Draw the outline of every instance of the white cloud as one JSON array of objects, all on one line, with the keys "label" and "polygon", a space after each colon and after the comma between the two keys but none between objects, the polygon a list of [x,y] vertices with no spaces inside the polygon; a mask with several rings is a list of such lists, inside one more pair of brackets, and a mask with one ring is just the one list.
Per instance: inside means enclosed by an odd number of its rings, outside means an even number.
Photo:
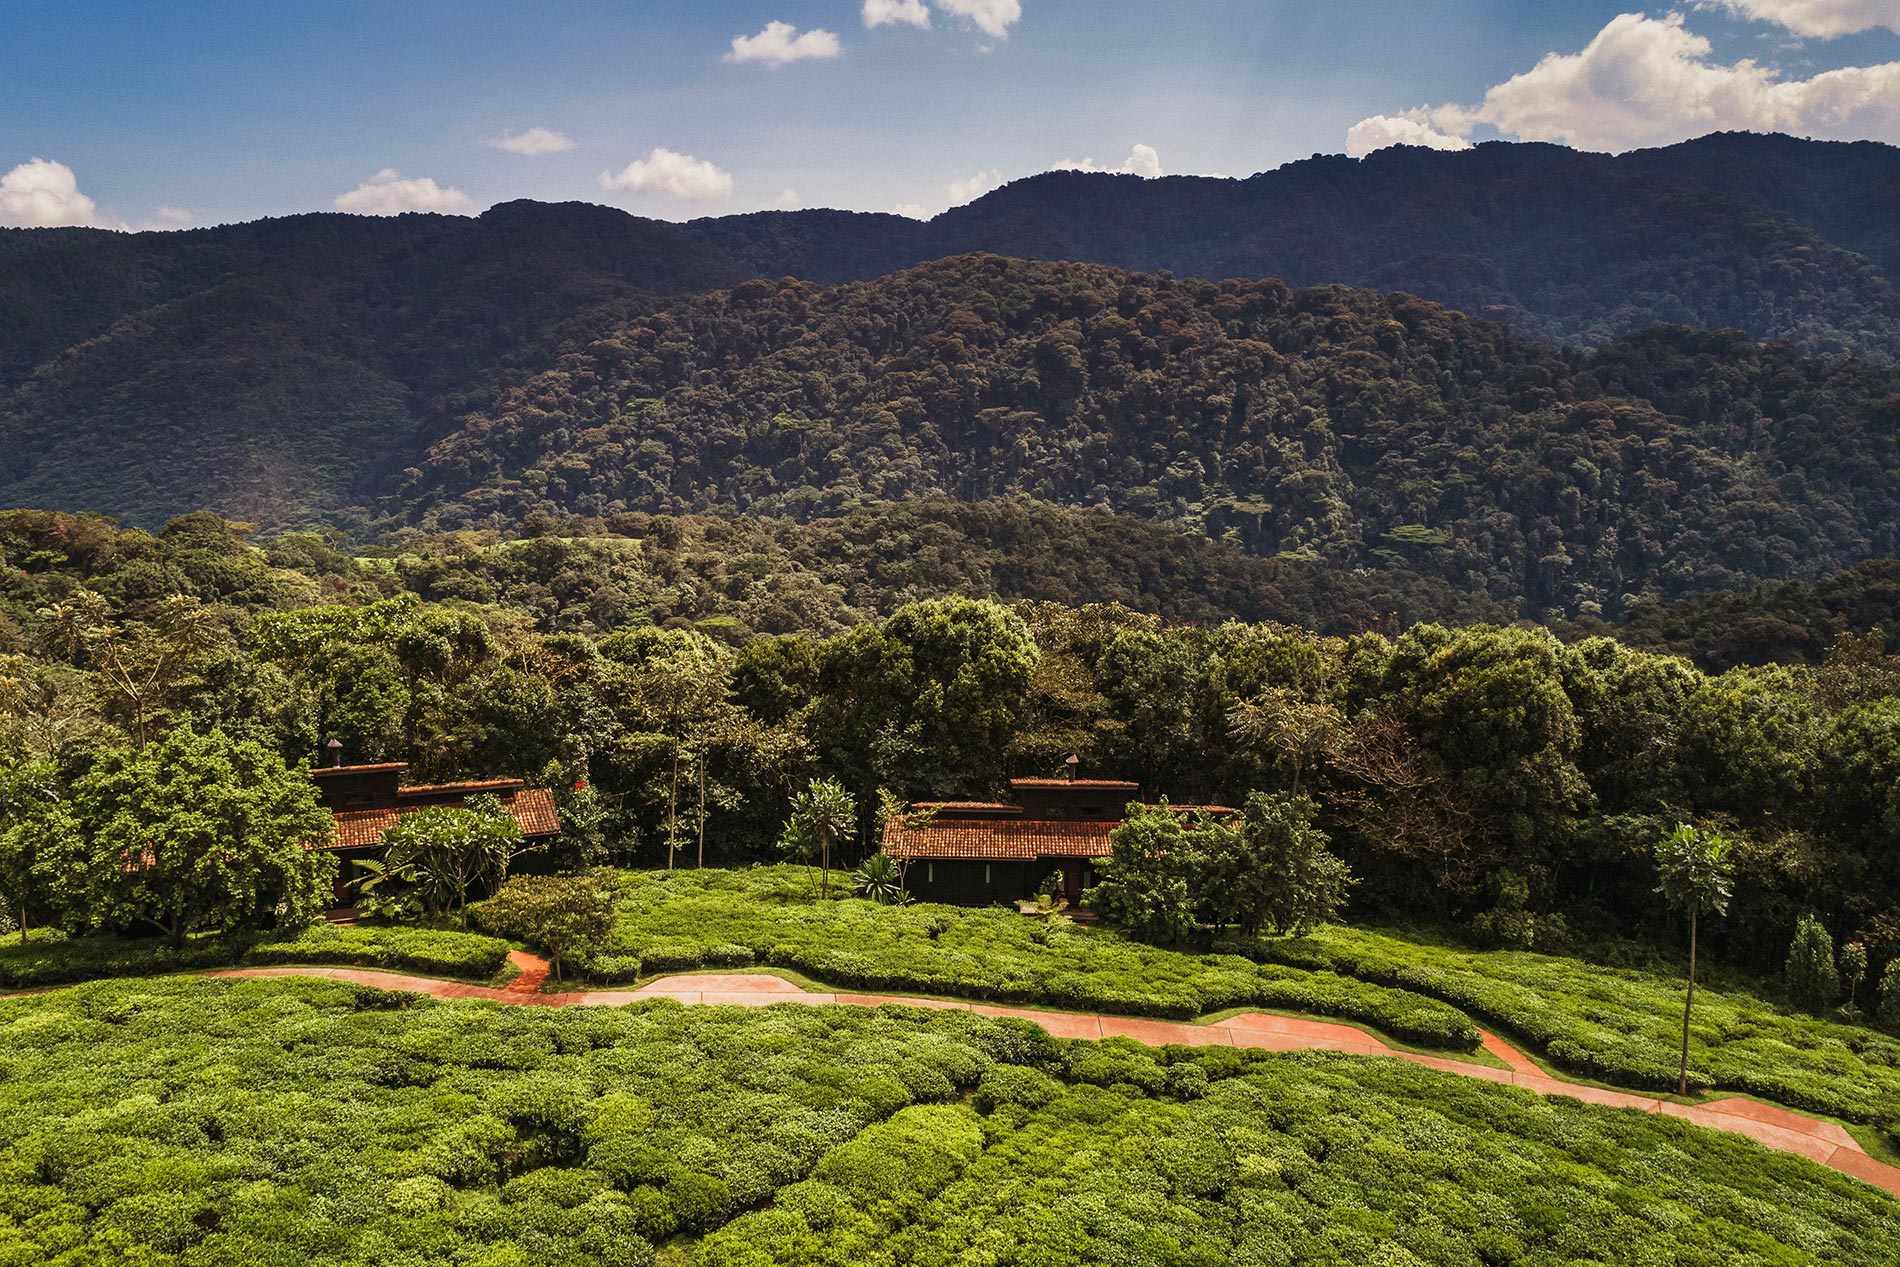
[{"label": "white cloud", "polygon": [[1636,13],[1614,17],[1579,54],[1549,54],[1533,68],[1489,89],[1478,106],[1449,105],[1366,119],[1352,129],[1359,154],[1406,138],[1444,148],[1469,140],[1476,127],[1487,124],[1503,135],[1613,152],[1680,141],[1718,130],[1778,131],[1826,138],[1900,141],[1900,62],[1824,71],[1807,78],[1786,78],[1777,70],[1747,58],[1727,65],[1713,60],[1711,42],[1687,30],[1681,13],[1656,20]]},{"label": "white cloud", "polygon": [[1400,145],[1418,146],[1441,150],[1458,150],[1470,148],[1470,140],[1443,132],[1432,125],[1428,118],[1429,112],[1420,110],[1397,116],[1378,115],[1362,120],[1349,129],[1346,140],[1346,151],[1351,157],[1359,158],[1379,149]]},{"label": "white cloud", "polygon": [[1152,146],[1138,143],[1133,146],[1130,155],[1118,166],[1109,166],[1098,164],[1091,158],[1086,157],[1079,160],[1066,159],[1054,164],[1051,170],[1068,170],[1132,174],[1148,178],[1161,177],[1163,171],[1157,152]]},{"label": "white cloud", "polygon": [[802,199],[798,191],[792,188],[786,188],[778,197],[774,199],[771,205],[776,209],[784,210],[795,209],[802,205]]},{"label": "white cloud", "polygon": [[874,28],[888,24],[902,24],[928,30],[931,24],[929,12],[923,0],[863,0],[861,15],[865,28]]},{"label": "white cloud", "polygon": [[15,227],[95,226],[96,203],[78,190],[75,173],[64,164],[35,157],[0,176],[0,225]]},{"label": "white cloud", "polygon": [[644,160],[636,160],[618,173],[602,172],[599,179],[602,187],[657,193],[683,201],[714,202],[727,200],[733,191],[733,177],[711,162],[656,146]]},{"label": "white cloud", "polygon": [[757,35],[734,37],[726,60],[733,62],[758,62],[774,67],[802,60],[836,58],[842,53],[839,38],[833,33],[820,29],[799,33],[793,25],[780,21],[770,21]]},{"label": "white cloud", "polygon": [[986,171],[980,171],[966,178],[953,181],[946,187],[953,205],[960,205],[973,200],[1001,186],[1003,182],[1000,170],[993,169]]},{"label": "white cloud", "polygon": [[1008,28],[1022,18],[1021,0],[935,0],[935,5],[940,11],[956,16],[992,38],[1001,39],[1007,38]]},{"label": "white cloud", "polygon": [[458,189],[440,186],[431,178],[403,179],[395,169],[384,169],[356,188],[335,198],[332,205],[340,212],[371,215],[392,215],[408,212],[432,212],[463,215],[473,207],[470,198]]},{"label": "white cloud", "polygon": [[565,151],[573,147],[573,141],[561,132],[541,127],[533,127],[518,133],[505,133],[491,143],[494,147],[520,155],[533,156]]},{"label": "white cloud", "polygon": [[913,203],[898,203],[892,209],[892,213],[897,215],[919,220],[926,220],[930,218],[929,214],[921,204]]},{"label": "white cloud", "polygon": [[1881,27],[1900,32],[1900,0],[1695,0],[1696,8],[1723,10],[1743,18],[1775,24],[1801,37],[1831,38]]}]

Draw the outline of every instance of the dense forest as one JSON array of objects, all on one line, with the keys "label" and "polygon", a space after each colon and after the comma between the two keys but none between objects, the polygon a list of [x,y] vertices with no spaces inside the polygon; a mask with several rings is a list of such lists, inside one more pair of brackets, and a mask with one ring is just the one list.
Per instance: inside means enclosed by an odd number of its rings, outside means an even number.
[{"label": "dense forest", "polygon": [[[567,861],[660,862],[705,824],[707,859],[721,863],[774,857],[792,793],[823,773],[856,795],[861,856],[884,793],[905,800],[996,795],[1007,777],[1053,773],[1074,752],[1087,770],[1137,779],[1148,797],[1238,803],[1251,791],[1300,788],[1317,796],[1324,825],[1358,875],[1356,910],[1469,921],[1476,934],[1516,945],[1669,932],[1649,850],[1680,819],[1717,824],[1737,843],[1734,904],[1706,941],[1752,967],[1777,963],[1800,916],[1814,910],[1844,939],[1857,935],[1879,966],[1899,950],[1900,661],[1872,634],[1837,638],[1818,665],[1702,670],[1689,660],[1594,636],[1567,643],[1542,629],[1425,623],[1330,636],[1273,621],[1178,623],[1125,606],[947,597],[819,608],[808,630],[752,636],[733,614],[655,623],[634,604],[662,595],[683,551],[718,552],[704,525],[648,521],[648,538],[534,538],[475,552],[464,538],[424,552],[354,559],[305,536],[254,545],[214,515],[191,515],[155,537],[85,518],[17,512],[0,519],[5,589],[0,704],[10,822],[163,736],[212,735],[305,766],[333,736],[351,760],[410,760],[418,779],[514,774],[556,788],[570,826]],[[0,832],[9,901],[33,891],[32,830]],[[595,592],[568,592],[560,559],[591,575],[609,553],[622,561]]]},{"label": "dense forest", "polygon": [[569,354],[467,419],[409,473],[390,512],[433,528],[505,527],[535,512],[714,511],[816,518],[867,505],[941,494],[969,500],[1019,495],[1159,520],[1255,554],[1426,577],[1529,614],[1622,617],[1632,603],[1769,579],[1812,579],[1895,548],[1900,372],[1859,361],[1825,362],[1733,335],[1660,328],[1593,353],[1561,353],[1423,300],[1333,288],[1293,291],[1275,282],[1209,283],[973,255],[846,287],[757,282],[655,311]]},{"label": "dense forest", "polygon": [[1056,172],[1020,180],[922,225],[894,217],[815,211],[728,217],[694,222],[689,232],[761,276],[836,281],[867,279],[931,258],[976,251],[1208,277],[1275,277],[1297,286],[1331,283],[1406,291],[1510,325],[1522,334],[1559,344],[1597,345],[1651,325],[1679,323],[1791,341],[1813,354],[1900,354],[1900,309],[1892,285],[1900,264],[1900,150],[1877,143],[1822,143],[1784,136],[1733,133],[1614,156],[1546,144],[1493,143],[1454,153],[1396,146],[1359,159],[1321,155],[1240,181],[1186,176],[1152,180],[1102,173]]},{"label": "dense forest", "polygon": [[[1892,278],[1900,252],[1900,161],[1891,147],[1733,134],[1615,158],[1538,145],[1488,145],[1460,155],[1388,150],[1361,161],[1321,157],[1242,181],[1051,173],[1018,182],[930,222],[839,212],[770,212],[672,225],[578,204],[505,203],[477,217],[313,215],[178,233],[123,234],[81,229],[0,231],[0,503],[109,511],[150,528],[202,506],[270,526],[370,525],[377,506],[430,449],[575,348],[688,295],[792,275],[823,283],[866,279],[960,252],[1072,260],[1219,279],[1279,277],[1294,287],[1336,283],[1415,294],[1507,325],[1525,337],[1595,348],[1666,322],[1786,341],[1806,354],[1891,359],[1900,347]],[[1634,355],[1659,372],[1683,372],[1719,350],[1661,356],[1652,348]],[[1368,368],[1320,363],[1311,374],[1356,381]],[[1657,405],[1701,426],[1696,399]],[[1474,368],[1455,361],[1443,371],[1470,393]],[[1833,514],[1784,489],[1805,520]],[[1775,355],[1775,374],[1825,375]],[[1049,410],[1063,402],[1038,395],[1009,409]],[[1167,442],[1187,459],[1212,436]],[[628,463],[657,479],[656,461],[629,452]],[[1220,397],[1221,384],[1182,382],[1180,389]],[[1722,390],[1768,397],[1766,388],[1731,384]],[[1831,443],[1834,418],[1814,414]]]}]

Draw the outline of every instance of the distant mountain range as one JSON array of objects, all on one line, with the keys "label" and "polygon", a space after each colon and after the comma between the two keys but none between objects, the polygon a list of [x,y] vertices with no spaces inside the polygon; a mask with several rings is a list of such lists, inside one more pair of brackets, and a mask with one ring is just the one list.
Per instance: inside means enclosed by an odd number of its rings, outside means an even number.
[{"label": "distant mountain range", "polygon": [[1017,182],[928,222],[844,211],[769,212],[669,225],[586,204],[503,203],[479,217],[314,215],[177,233],[0,229],[0,505],[102,510],[148,526],[200,506],[272,526],[338,526],[360,531],[505,525],[524,514],[662,510],[820,517],[924,495],[1034,498],[1160,522],[1265,556],[1414,571],[1535,612],[1615,611],[1631,593],[1674,594],[1780,576],[1810,578],[1895,549],[1900,313],[1900,148],[1722,134],[1617,158],[1534,144],[1313,159],[1245,180],[1051,173]]}]

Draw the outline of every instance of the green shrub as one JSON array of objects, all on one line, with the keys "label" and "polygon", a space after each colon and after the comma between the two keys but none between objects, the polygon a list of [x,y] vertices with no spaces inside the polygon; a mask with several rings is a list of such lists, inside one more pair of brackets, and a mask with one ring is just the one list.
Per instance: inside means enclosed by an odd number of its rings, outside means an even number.
[{"label": "green shrub", "polygon": [[1831,1006],[1839,996],[1839,982],[1832,939],[1823,925],[1810,913],[1799,919],[1785,964],[1784,979],[1789,1000],[1797,1007],[1810,1012],[1820,1012]]},{"label": "green shrub", "polygon": [[192,937],[179,946],[158,938],[125,938],[103,935],[43,941],[37,936],[27,944],[0,948],[0,985],[18,989],[50,986],[104,978],[207,970],[242,965],[313,964],[359,966],[480,980],[494,976],[506,962],[508,944],[493,938],[464,933],[397,927],[348,927],[318,923],[293,934],[262,933],[228,937]]},{"label": "green shrub", "polygon": [[326,924],[315,925],[292,938],[260,942],[243,953],[244,964],[347,964],[470,979],[484,979],[496,975],[506,963],[509,945],[496,938],[461,932],[392,927],[342,927]]},{"label": "green shrub", "polygon": [[1900,1029],[1900,956],[1887,962],[1882,974],[1878,992],[1877,1017],[1879,1023],[1890,1029]]}]

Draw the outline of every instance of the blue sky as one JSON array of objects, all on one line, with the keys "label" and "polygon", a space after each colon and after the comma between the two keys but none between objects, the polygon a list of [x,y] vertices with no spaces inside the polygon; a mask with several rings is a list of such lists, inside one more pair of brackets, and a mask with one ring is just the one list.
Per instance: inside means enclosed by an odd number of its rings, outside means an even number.
[{"label": "blue sky", "polygon": [[[1316,152],[1361,152],[1394,140],[1457,147],[1499,135],[1618,150],[1739,126],[1900,143],[1900,0],[1690,0],[1673,8],[1525,0],[1453,0],[1443,3],[1115,0],[570,0],[542,5],[513,0],[309,0],[300,6],[249,0],[6,0],[0,7],[0,224],[195,225],[321,209],[476,211],[506,198],[586,199],[672,219],[795,204],[931,214],[1000,182],[1082,159],[1141,172],[1252,174]],[[515,153],[497,143],[534,130],[541,152]]]}]

